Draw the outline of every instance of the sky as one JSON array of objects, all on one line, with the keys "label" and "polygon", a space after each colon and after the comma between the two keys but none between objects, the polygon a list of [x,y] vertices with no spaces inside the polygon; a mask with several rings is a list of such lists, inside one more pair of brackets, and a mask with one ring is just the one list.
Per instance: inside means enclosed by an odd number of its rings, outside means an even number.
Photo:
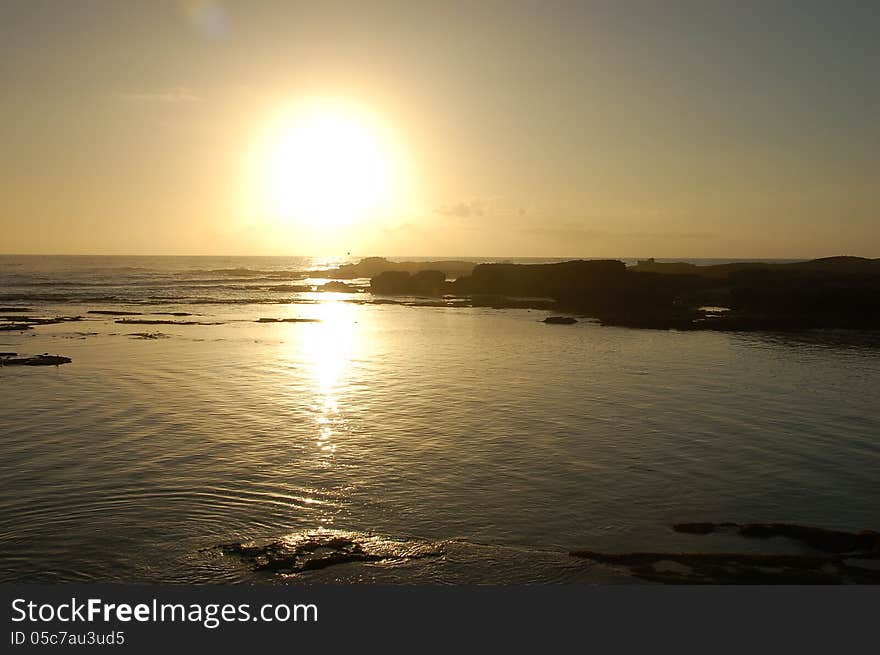
[{"label": "sky", "polygon": [[60,254],[373,255],[803,258],[845,254],[880,258],[880,2],[553,1],[385,2],[166,0],[3,0],[0,11],[0,252]]}]

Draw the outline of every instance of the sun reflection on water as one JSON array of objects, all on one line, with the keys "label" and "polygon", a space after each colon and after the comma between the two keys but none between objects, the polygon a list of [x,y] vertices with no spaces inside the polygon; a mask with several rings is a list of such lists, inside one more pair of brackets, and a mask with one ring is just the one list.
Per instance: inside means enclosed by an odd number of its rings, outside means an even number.
[{"label": "sun reflection on water", "polygon": [[339,438],[345,427],[345,417],[339,406],[340,390],[344,383],[354,348],[354,306],[341,302],[330,301],[321,303],[315,307],[315,316],[322,322],[311,327],[304,336],[303,353],[315,384],[315,397],[311,407],[316,416],[317,437],[316,444],[321,454],[321,466],[331,467],[333,457],[340,445]]}]

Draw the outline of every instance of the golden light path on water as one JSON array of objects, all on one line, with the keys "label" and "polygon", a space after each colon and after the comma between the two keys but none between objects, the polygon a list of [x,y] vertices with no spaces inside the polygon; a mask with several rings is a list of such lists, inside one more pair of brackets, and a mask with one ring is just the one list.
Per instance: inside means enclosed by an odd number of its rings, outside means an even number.
[{"label": "golden light path on water", "polygon": [[[286,417],[284,429],[276,442],[280,450],[287,453],[284,463],[273,472],[281,482],[298,486],[296,480],[303,478],[303,467],[320,476],[328,474],[338,462],[338,451],[346,447],[345,438],[349,430],[341,398],[349,375],[352,358],[358,354],[364,342],[357,337],[357,307],[332,294],[322,294],[326,298],[281,318],[306,320],[311,322],[278,324],[278,358],[281,365],[276,370],[284,374],[265,392]],[[313,526],[321,530],[333,524],[344,500],[353,490],[347,485],[332,484],[307,487],[301,499],[309,506],[313,517]]]},{"label": "golden light path on water", "polygon": [[302,352],[314,384],[314,398],[310,407],[315,414],[316,430],[316,445],[319,449],[321,466],[328,469],[332,466],[335,453],[339,447],[345,420],[339,406],[339,388],[344,381],[355,347],[355,307],[348,303],[329,300],[316,305],[313,317],[320,320],[320,324],[311,326],[303,334]]}]

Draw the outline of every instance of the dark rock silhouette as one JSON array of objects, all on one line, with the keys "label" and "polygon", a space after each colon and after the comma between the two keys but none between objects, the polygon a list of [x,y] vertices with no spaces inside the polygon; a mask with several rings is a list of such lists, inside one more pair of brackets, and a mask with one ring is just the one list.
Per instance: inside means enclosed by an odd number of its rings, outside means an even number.
[{"label": "dark rock silhouette", "polygon": [[[865,563],[880,559],[880,533],[874,531],[850,532],[784,523],[733,523],[691,522],[673,524],[673,530],[684,534],[705,535],[720,531],[733,531],[746,538],[786,537],[806,546],[813,552],[790,554],[691,552],[646,552],[612,553],[588,550],[571,551],[571,555],[599,562],[627,567],[637,577],[653,581],[671,583],[752,584],[835,584],[847,583],[880,584],[880,571]],[[674,565],[670,571],[669,562]]]},{"label": "dark rock silhouette", "polygon": [[442,551],[435,543],[415,541],[401,541],[381,538],[374,535],[361,535],[354,533],[309,533],[259,544],[234,543],[221,545],[219,549],[224,553],[238,556],[252,563],[254,570],[291,574],[320,569],[335,565],[353,562],[360,562],[419,559],[441,555]]},{"label": "dark rock silhouette", "polygon": [[152,333],[144,332],[140,333],[131,333],[127,336],[137,339],[150,340],[154,340],[168,338],[171,336],[165,333],[157,332]]},{"label": "dark rock silhouette", "polygon": [[443,271],[423,270],[413,274],[403,271],[386,271],[371,279],[371,292],[380,295],[414,295],[437,296],[442,295],[447,292],[449,286],[446,281],[446,276]]},{"label": "dark rock silhouette", "polygon": [[185,325],[189,326],[194,325],[220,325],[224,323],[220,322],[186,321],[178,321],[166,319],[119,319],[114,322],[118,324],[131,325]]},{"label": "dark rock silhouette", "polygon": [[67,357],[56,355],[50,355],[44,352],[44,354],[27,357],[0,357],[0,366],[47,366],[52,365],[57,366],[62,364],[71,363],[72,359]]},{"label": "dark rock silhouette", "polygon": [[[748,262],[710,266],[697,266],[685,263],[666,264],[646,261],[630,268],[615,260],[579,260],[549,264],[478,264],[471,273],[450,282],[440,281],[441,272],[409,274],[405,271],[383,271],[372,278],[371,291],[381,295],[440,295],[453,295],[477,305],[476,297],[515,299],[518,306],[549,307],[598,319],[602,324],[638,328],[693,330],[764,330],[787,331],[823,328],[880,329],[880,260],[851,257],[833,257],[803,262],[772,264]],[[710,305],[730,311],[714,311],[702,309]]]},{"label": "dark rock silhouette", "polygon": [[715,532],[720,525],[729,526],[727,525],[734,526],[737,524],[720,524],[705,522],[695,522],[691,523],[678,523],[673,525],[673,529],[677,532],[691,534],[697,534],[701,535],[708,534]]},{"label": "dark rock silhouette", "polygon": [[550,316],[542,320],[544,323],[551,324],[562,324],[566,325],[578,323],[577,319],[572,317],[560,316]]},{"label": "dark rock silhouette", "polygon": [[474,268],[475,264],[471,262],[448,260],[413,262],[392,262],[382,257],[367,257],[357,263],[341,265],[337,268],[323,271],[313,271],[313,275],[324,277],[340,279],[372,278],[386,272],[405,272],[411,274],[426,270],[442,271],[444,276],[452,278],[471,273]]},{"label": "dark rock silhouette", "polygon": [[8,331],[13,330],[28,330],[35,326],[57,324],[68,322],[82,321],[82,316],[62,317],[57,316],[49,318],[37,317],[33,317],[25,315],[10,315],[8,316],[0,316],[0,321],[5,321],[5,323],[0,323],[0,331],[4,330]]},{"label": "dark rock silhouette", "polygon": [[868,564],[880,559],[880,533],[872,531],[850,532],[784,523],[734,523],[690,522],[673,524],[673,530],[685,534],[704,535],[722,531],[732,531],[745,538],[785,537],[807,547],[807,552],[795,554],[776,554],[716,552],[646,552],[612,553],[588,550],[571,551],[571,555],[599,562],[627,567],[637,578],[668,583],[753,584],[875,584],[880,583],[880,571]]},{"label": "dark rock silhouette", "polygon": [[140,315],[143,313],[141,312],[124,311],[120,310],[119,311],[113,310],[90,310],[86,313],[91,314],[101,315],[118,316],[129,316]]},{"label": "dark rock silhouette", "polygon": [[457,279],[453,285],[454,292],[461,294],[491,294],[524,297],[534,297],[564,299],[573,293],[597,295],[606,290],[619,288],[627,269],[622,262],[614,260],[600,260],[594,261],[578,260],[551,264],[481,264],[475,267],[471,275]]},{"label": "dark rock silhouette", "polygon": [[672,584],[880,584],[880,572],[860,566],[843,558],[827,555],[800,555],[698,552],[644,552],[612,553],[588,550],[571,551],[572,556],[602,563],[626,567],[636,577],[650,581]]},{"label": "dark rock silhouette", "polygon": [[880,532],[868,530],[860,532],[848,532],[794,524],[778,523],[679,523],[672,526],[676,532],[695,534],[708,534],[733,528],[740,536],[755,538],[783,537],[797,541],[822,552],[859,554],[865,556],[880,556]]},{"label": "dark rock silhouette", "polygon": [[320,322],[320,319],[308,318],[260,318],[255,322],[262,323],[316,323]]},{"label": "dark rock silhouette", "polygon": [[362,289],[357,286],[340,281],[333,280],[322,285],[317,290],[324,292],[356,293],[362,292]]}]

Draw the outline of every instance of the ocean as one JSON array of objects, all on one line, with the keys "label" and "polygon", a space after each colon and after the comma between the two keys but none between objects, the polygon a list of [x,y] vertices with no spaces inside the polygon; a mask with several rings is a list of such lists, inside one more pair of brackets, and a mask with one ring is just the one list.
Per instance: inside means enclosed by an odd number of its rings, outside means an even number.
[{"label": "ocean", "polygon": [[[81,316],[83,320],[42,325],[23,331],[0,331],[0,352],[67,355],[73,362],[59,367],[0,367],[0,581],[44,582],[283,583],[311,582],[472,583],[627,583],[628,572],[570,557],[572,548],[619,551],[788,549],[785,543],[752,543],[730,535],[685,536],[670,529],[678,521],[788,522],[851,530],[880,529],[880,347],[877,335],[845,332],[759,333],[680,332],[604,327],[585,319],[574,325],[544,325],[545,311],[375,303],[369,293],[323,293],[312,290],[328,280],[318,272],[350,259],[295,257],[69,257],[1,256],[0,315]],[[330,535],[383,554],[285,574],[261,570],[223,546],[245,542],[323,539]],[[262,319],[313,319],[294,322],[258,322]],[[351,280],[365,290],[369,280]]]}]

